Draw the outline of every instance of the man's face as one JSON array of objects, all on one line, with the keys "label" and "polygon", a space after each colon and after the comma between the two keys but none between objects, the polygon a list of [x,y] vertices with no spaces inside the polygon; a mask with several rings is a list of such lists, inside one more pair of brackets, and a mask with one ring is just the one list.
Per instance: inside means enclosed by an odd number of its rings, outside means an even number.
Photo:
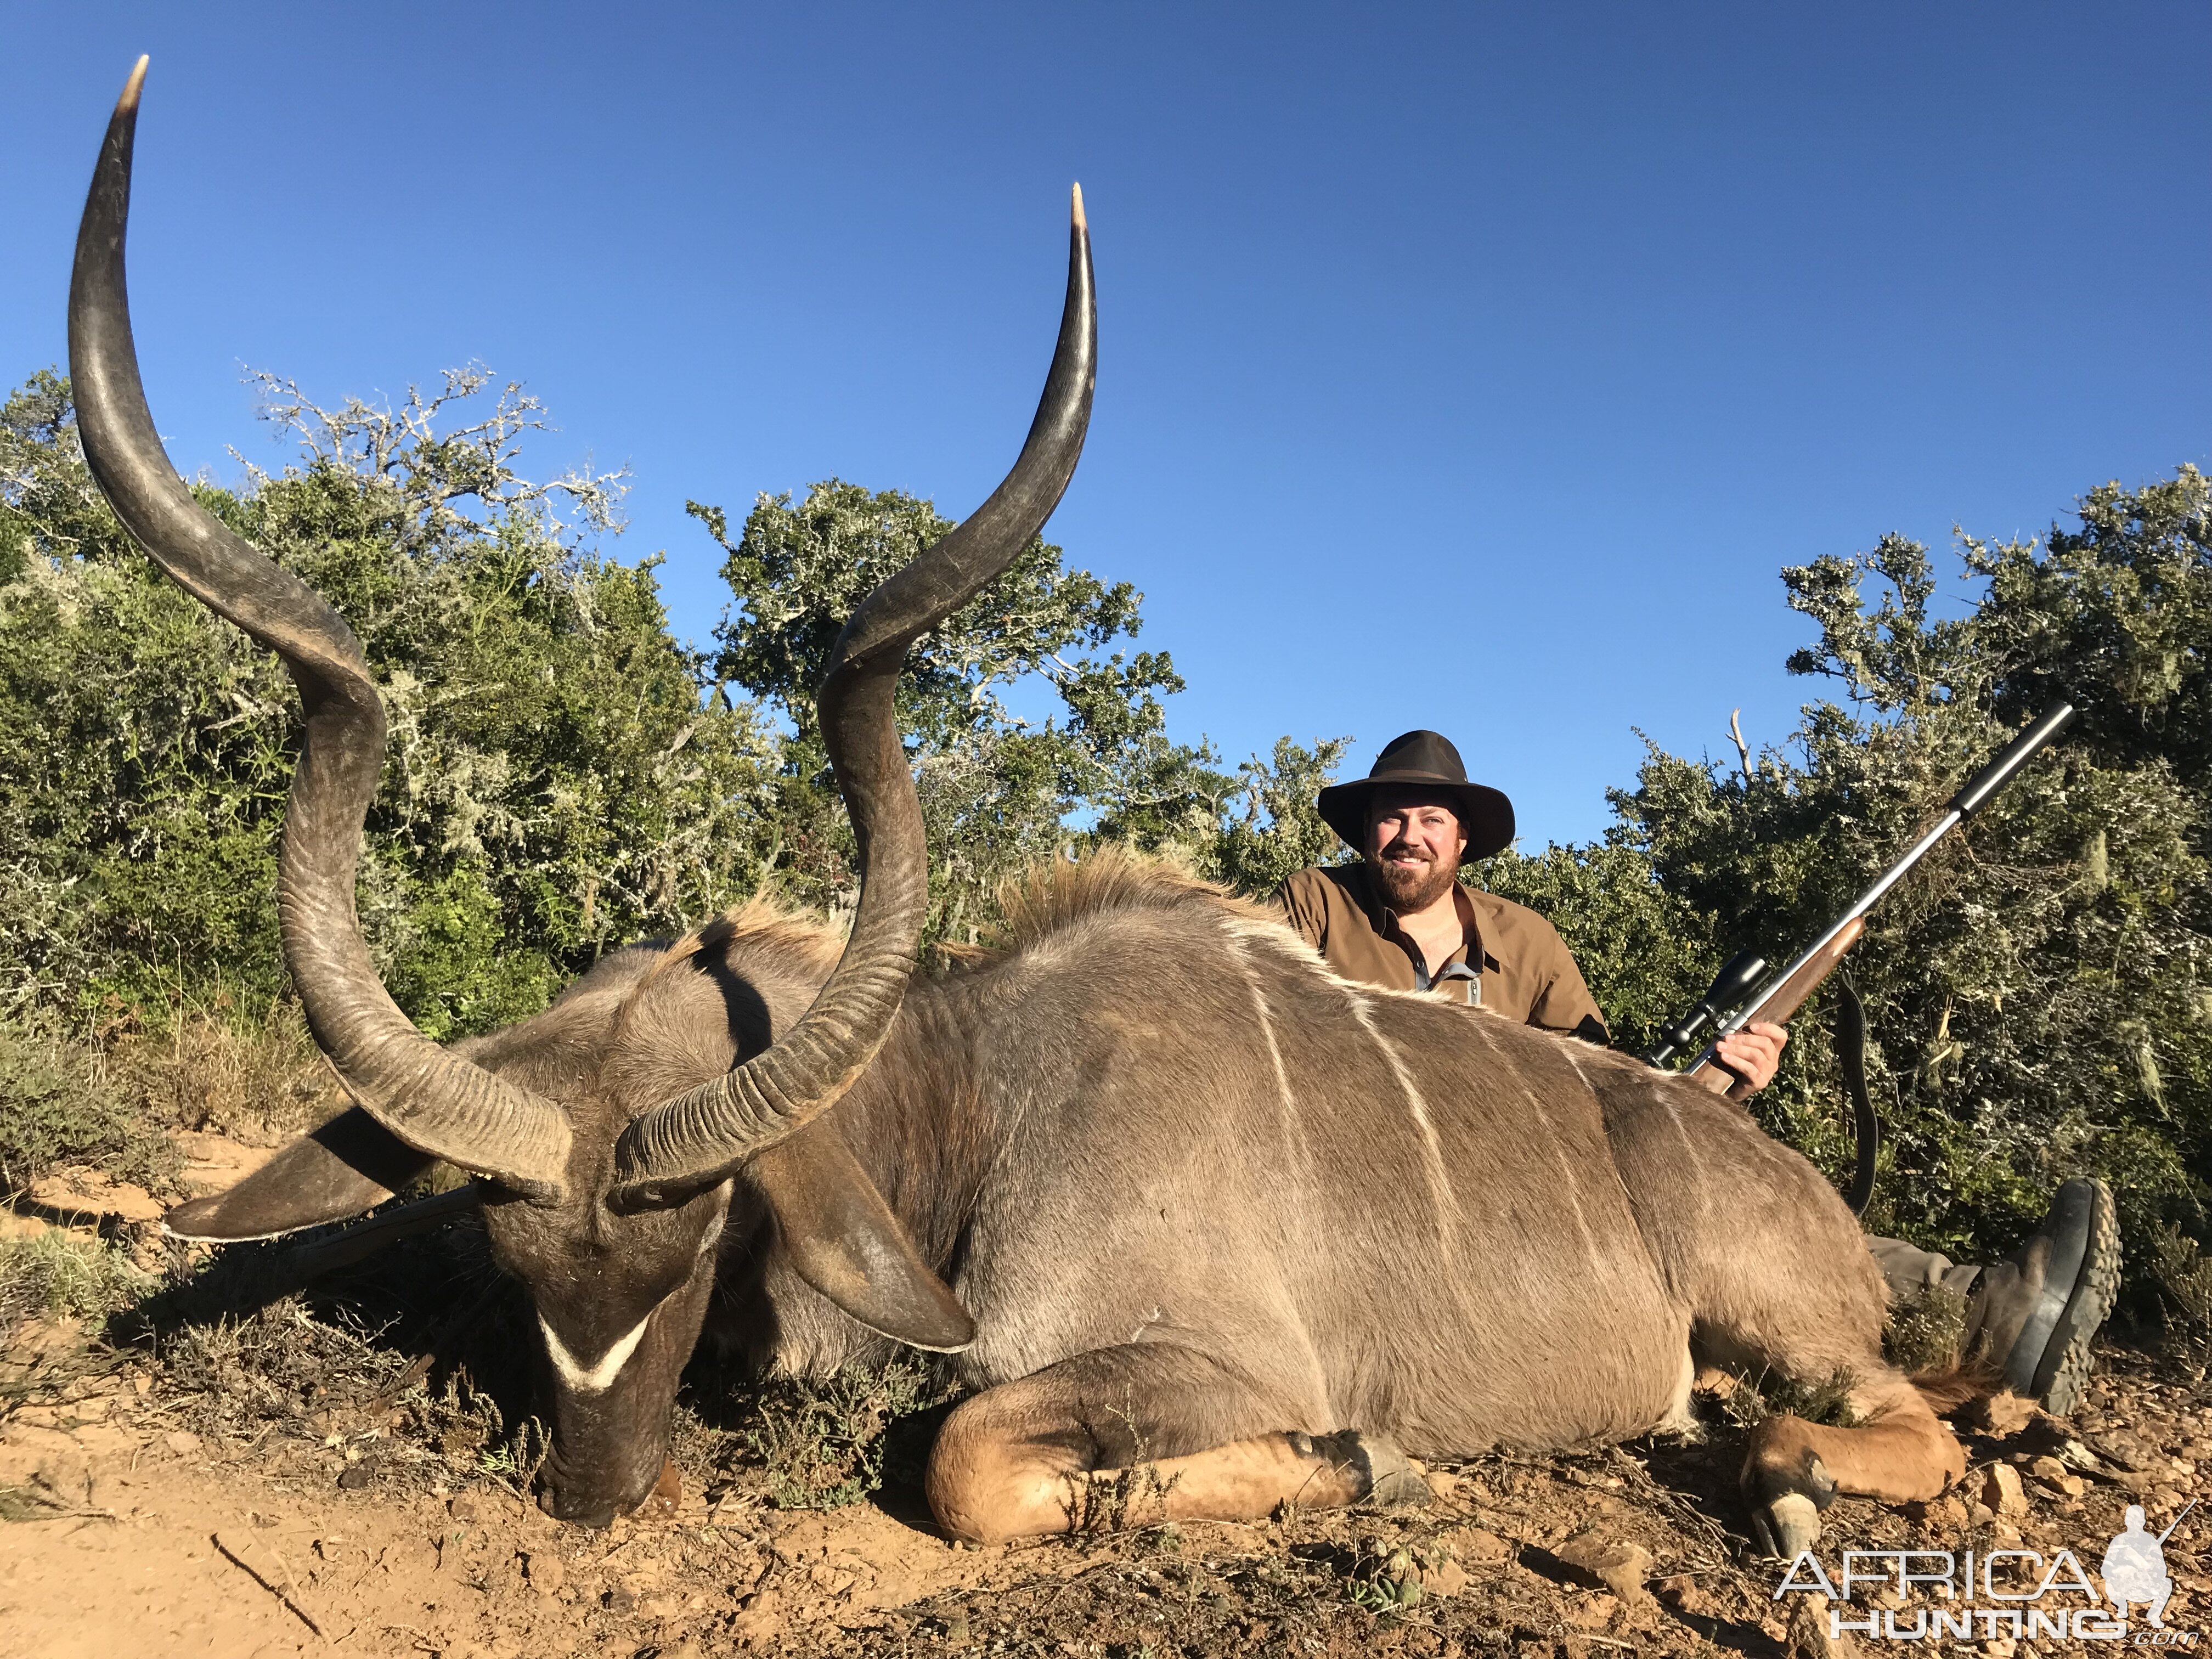
[{"label": "man's face", "polygon": [[1392,909],[1401,914],[1419,913],[1448,893],[1455,881],[1467,840],[1455,811],[1438,799],[1413,788],[1379,789],[1370,809],[1369,830],[1363,853]]}]

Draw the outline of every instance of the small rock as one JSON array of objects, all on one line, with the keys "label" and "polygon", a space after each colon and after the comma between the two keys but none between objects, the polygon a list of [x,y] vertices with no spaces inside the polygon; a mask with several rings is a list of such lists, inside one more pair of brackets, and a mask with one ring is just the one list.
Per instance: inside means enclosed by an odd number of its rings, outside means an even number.
[{"label": "small rock", "polygon": [[1709,1618],[1717,1615],[1721,1605],[1692,1576],[1676,1575],[1657,1581],[1656,1587],[1658,1596],[1681,1614],[1694,1618]]},{"label": "small rock", "polygon": [[2010,1517],[2024,1516],[2027,1512],[2027,1502],[2018,1470],[2008,1463],[1991,1464],[1985,1472],[1979,1491],[1980,1502],[1997,1516]]},{"label": "small rock", "polygon": [[680,1474],[672,1460],[666,1460],[653,1489],[633,1513],[641,1517],[659,1517],[676,1514],[682,1505],[682,1486]]},{"label": "small rock", "polygon": [[2028,1473],[2035,1478],[2055,1485],[2067,1478],[2068,1473],[2065,1465],[2056,1457],[2046,1455],[2034,1457],[2028,1465]]},{"label": "small rock", "polygon": [[1470,1577],[1457,1562],[1448,1557],[1421,1570],[1419,1576],[1420,1585],[1425,1595],[1448,1598],[1457,1595],[1465,1589],[1471,1582]]},{"label": "small rock", "polygon": [[1912,1502],[1904,1505],[1903,1510],[1908,1519],[1932,1528],[1946,1529],[1954,1528],[1963,1524],[1966,1518],[1966,1506],[1954,1496],[1946,1495],[1936,1498]]},{"label": "small rock", "polygon": [[171,1452],[180,1456],[188,1456],[197,1454],[203,1445],[200,1437],[194,1433],[180,1430],[168,1432],[162,1436],[161,1443]]},{"label": "small rock", "polygon": [[1602,1591],[1597,1591],[1580,1599],[1565,1610],[1565,1617],[1568,1622],[1585,1631],[1601,1631],[1608,1627],[1620,1610],[1621,1603],[1615,1596]]},{"label": "small rock", "polygon": [[2081,1441],[2069,1437],[2063,1441],[2056,1455],[2060,1462],[2069,1468],[2094,1473],[2100,1468],[2100,1462]]},{"label": "small rock", "polygon": [[638,1598],[635,1591],[625,1585],[617,1584],[605,1591],[600,1598],[602,1606],[609,1611],[619,1614],[625,1614],[634,1612],[637,1606]]},{"label": "small rock", "polygon": [[1693,1391],[1718,1401],[1725,1401],[1734,1396],[1741,1386],[1741,1379],[1732,1372],[1710,1367],[1699,1371],[1693,1381]]},{"label": "small rock", "polygon": [[1455,1552],[1462,1561],[1480,1565],[1492,1565],[1507,1559],[1513,1553],[1510,1546],[1495,1534],[1482,1528],[1469,1527],[1452,1530],[1442,1535],[1439,1541]]},{"label": "small rock", "polygon": [[777,1596],[772,1592],[762,1592],[752,1598],[727,1627],[740,1645],[738,1651],[771,1651],[779,1648],[784,1620]]},{"label": "small rock", "polygon": [[1855,1659],[1862,1651],[1850,1636],[1833,1637],[1829,1634],[1829,1601],[1825,1595],[1810,1594],[1795,1595],[1781,1644],[1787,1659]]},{"label": "small rock", "polygon": [[468,1522],[476,1519],[477,1510],[476,1505],[471,1498],[465,1495],[457,1495],[451,1499],[447,1505],[448,1513],[455,1521]]},{"label": "small rock", "polygon": [[1983,1431],[1996,1438],[2008,1438],[2023,1431],[2034,1420],[2038,1409],[2033,1402],[2005,1390],[1977,1401],[1969,1409],[1970,1421]]},{"label": "small rock", "polygon": [[373,1477],[370,1468],[364,1464],[355,1463],[348,1466],[338,1476],[337,1484],[341,1490],[356,1491],[370,1486]]},{"label": "small rock", "polygon": [[2112,1431],[2098,1437],[2090,1447],[2103,1460],[2124,1471],[2140,1472],[2145,1469],[2148,1453],[2133,1434],[2123,1430]]},{"label": "small rock", "polygon": [[1558,1558],[1589,1581],[1612,1591],[1622,1602],[1634,1607],[1650,1602],[1650,1597],[1644,1584],[1654,1559],[1648,1551],[1635,1544],[1613,1542],[1595,1533],[1586,1532],[1564,1541],[1554,1552]]}]

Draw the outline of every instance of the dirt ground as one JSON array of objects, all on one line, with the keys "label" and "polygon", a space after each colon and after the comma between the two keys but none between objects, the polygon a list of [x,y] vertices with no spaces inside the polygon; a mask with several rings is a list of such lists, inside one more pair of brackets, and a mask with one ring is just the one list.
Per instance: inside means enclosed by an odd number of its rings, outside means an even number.
[{"label": "dirt ground", "polygon": [[[695,1364],[678,1413],[682,1492],[667,1511],[592,1532],[550,1522],[522,1498],[539,1445],[527,1415],[526,1330],[460,1224],[299,1290],[280,1249],[238,1248],[209,1267],[165,1256],[149,1221],[152,1201],[80,1172],[7,1224],[96,1230],[169,1273],[171,1288],[105,1324],[33,1319],[15,1327],[0,1368],[0,1654],[39,1656],[370,1654],[647,1659],[712,1654],[1074,1654],[1156,1659],[1176,1654],[1770,1654],[1820,1650],[1744,1538],[1732,1480],[1753,1393],[1716,1381],[1705,1437],[1532,1458],[1498,1455],[1430,1471],[1436,1501],[1419,1511],[1288,1514],[1254,1525],[1190,1524],[1102,1538],[969,1549],[937,1534],[919,1500],[920,1462],[947,1397],[917,1369],[815,1389],[751,1383]],[[2072,1549],[2093,1573],[2130,1502],[2167,1526],[2168,1628],[2212,1645],[2211,1504],[2181,1510],[2212,1482],[2212,1382],[2179,1360],[2112,1346],[2084,1409],[2063,1424],[2006,1396],[1965,1407],[1956,1422],[1973,1466],[1952,1495],[1896,1512],[1846,1498],[1829,1510],[1823,1548]],[[187,1150],[187,1187],[223,1185],[257,1155],[202,1135]],[[1996,1636],[1980,1651],[2033,1656],[2067,1647]]]}]

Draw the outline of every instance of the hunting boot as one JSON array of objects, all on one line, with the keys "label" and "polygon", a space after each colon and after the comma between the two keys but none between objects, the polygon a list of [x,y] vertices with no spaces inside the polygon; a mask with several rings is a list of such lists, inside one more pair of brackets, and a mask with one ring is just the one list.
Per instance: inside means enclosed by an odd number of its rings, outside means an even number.
[{"label": "hunting boot", "polygon": [[2008,1388],[2057,1415],[2067,1414],[2078,1404],[2091,1369],[2091,1341],[2110,1311],[2118,1286],[2122,1257],[2112,1196],[2102,1180],[2085,1177],[2063,1182],[2039,1226],[2005,1260],[1981,1269],[1968,1292],[1963,1351],[1966,1358],[1997,1367]]}]

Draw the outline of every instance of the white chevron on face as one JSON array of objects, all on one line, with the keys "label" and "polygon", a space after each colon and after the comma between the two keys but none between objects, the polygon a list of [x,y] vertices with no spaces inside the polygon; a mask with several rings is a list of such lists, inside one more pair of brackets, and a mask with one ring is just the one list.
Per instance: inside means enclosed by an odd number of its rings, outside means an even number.
[{"label": "white chevron on face", "polygon": [[624,1335],[617,1339],[592,1366],[585,1367],[568,1351],[541,1313],[538,1317],[551,1362],[562,1382],[571,1389],[591,1393],[601,1392],[611,1386],[636,1348],[652,1316],[650,1312]]}]

